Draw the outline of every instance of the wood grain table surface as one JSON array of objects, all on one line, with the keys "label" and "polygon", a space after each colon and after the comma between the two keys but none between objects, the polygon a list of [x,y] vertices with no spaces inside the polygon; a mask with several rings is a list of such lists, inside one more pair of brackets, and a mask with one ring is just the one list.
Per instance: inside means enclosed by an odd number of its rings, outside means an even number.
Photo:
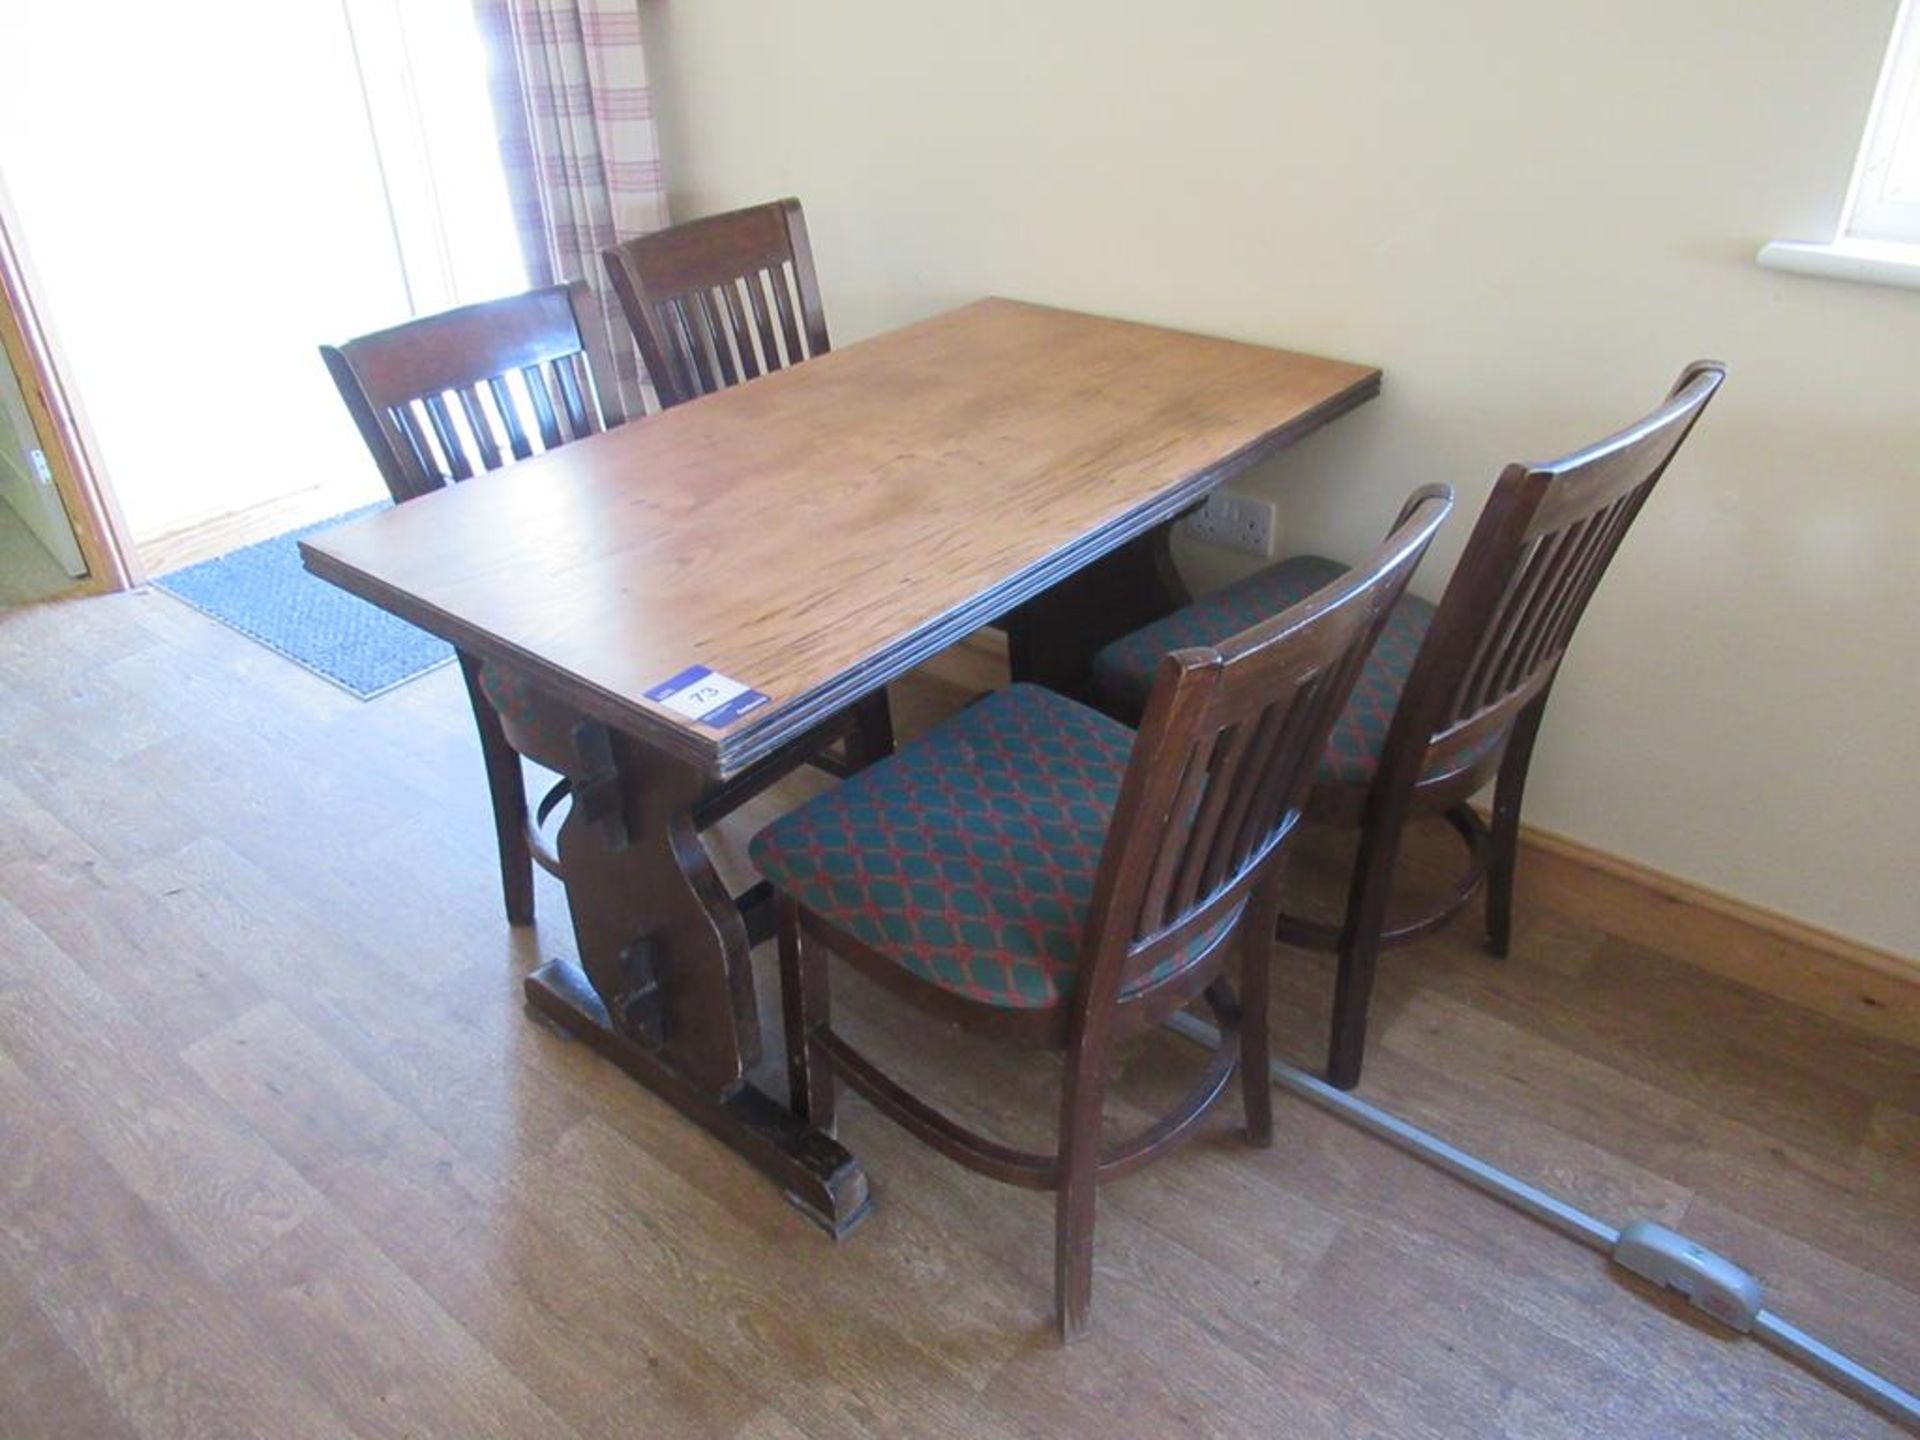
[{"label": "wood grain table surface", "polygon": [[[1377,392],[1380,372],[1365,366],[1002,299],[985,299],[489,474],[302,542],[310,570],[488,659],[518,665],[554,696],[718,776],[735,774],[843,706],[1194,502],[1216,485]],[[766,693],[768,703],[715,731],[646,699],[647,690],[698,664]]]}]

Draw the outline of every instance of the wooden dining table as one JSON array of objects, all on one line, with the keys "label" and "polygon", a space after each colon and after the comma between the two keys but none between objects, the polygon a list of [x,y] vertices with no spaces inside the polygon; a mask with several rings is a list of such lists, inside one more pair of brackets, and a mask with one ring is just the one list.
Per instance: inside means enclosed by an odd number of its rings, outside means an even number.
[{"label": "wooden dining table", "polygon": [[1380,372],[1361,365],[1003,299],[987,298],[354,521],[300,544],[310,571],[516,675],[563,724],[567,753],[553,757],[573,787],[557,843],[579,960],[550,960],[525,980],[532,1007],[581,1037],[774,1178],[817,1223],[842,1234],[868,1207],[865,1173],[839,1141],[800,1122],[764,1074],[749,949],[761,929],[759,896],[735,897],[719,879],[699,833],[804,760],[824,723],[989,622],[1005,628],[1014,677],[1082,691],[1095,649],[1182,602],[1166,543],[1172,522],[1211,490],[1377,393]]}]

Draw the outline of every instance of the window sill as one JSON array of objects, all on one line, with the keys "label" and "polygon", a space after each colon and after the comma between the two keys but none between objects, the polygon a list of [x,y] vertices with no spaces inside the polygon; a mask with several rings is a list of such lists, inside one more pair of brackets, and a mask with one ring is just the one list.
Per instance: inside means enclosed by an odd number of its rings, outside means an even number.
[{"label": "window sill", "polygon": [[1920,289],[1920,245],[1881,241],[1841,240],[1830,243],[1776,241],[1763,246],[1757,255],[1758,263],[1766,268],[1807,275],[1857,282]]}]

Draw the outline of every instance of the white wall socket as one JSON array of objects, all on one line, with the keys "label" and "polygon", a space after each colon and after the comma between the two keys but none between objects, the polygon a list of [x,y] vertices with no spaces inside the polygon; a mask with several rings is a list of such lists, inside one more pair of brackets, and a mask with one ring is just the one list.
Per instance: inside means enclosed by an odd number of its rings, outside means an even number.
[{"label": "white wall socket", "polygon": [[1192,538],[1228,549],[1265,558],[1272,554],[1276,507],[1270,500],[1218,490],[1209,496],[1201,507],[1185,519],[1185,530]]}]

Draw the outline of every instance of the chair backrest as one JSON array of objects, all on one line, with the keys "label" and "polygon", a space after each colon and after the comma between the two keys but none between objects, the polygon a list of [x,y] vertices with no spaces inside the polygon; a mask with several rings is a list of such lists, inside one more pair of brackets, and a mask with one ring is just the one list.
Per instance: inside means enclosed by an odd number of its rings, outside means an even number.
[{"label": "chair backrest", "polygon": [[623,422],[600,311],[584,282],[576,281],[427,316],[335,346],[320,346],[321,354],[396,504]]},{"label": "chair backrest", "polygon": [[1181,649],[1163,658],[1121,789],[1092,901],[1078,1004],[1103,1004],[1159,964],[1177,947],[1196,947],[1232,923],[1268,862],[1275,860],[1295,828],[1333,724],[1346,703],[1364,659],[1454,501],[1447,487],[1428,486],[1412,494],[1386,541],[1371,558],[1289,609],[1215,646]]},{"label": "chair backrest", "polygon": [[604,262],[661,404],[668,407],[825,353],[831,348],[800,202],[790,198],[672,226],[603,251]]},{"label": "chair backrest", "polygon": [[1686,368],[1659,409],[1619,433],[1549,464],[1507,466],[1475,525],[1409,675],[1383,750],[1376,784],[1384,790],[1409,787],[1420,777],[1441,778],[1468,765],[1513,725],[1521,710],[1547,690],[1582,614],[1632,521],[1725,377],[1724,365],[1702,360]]}]

